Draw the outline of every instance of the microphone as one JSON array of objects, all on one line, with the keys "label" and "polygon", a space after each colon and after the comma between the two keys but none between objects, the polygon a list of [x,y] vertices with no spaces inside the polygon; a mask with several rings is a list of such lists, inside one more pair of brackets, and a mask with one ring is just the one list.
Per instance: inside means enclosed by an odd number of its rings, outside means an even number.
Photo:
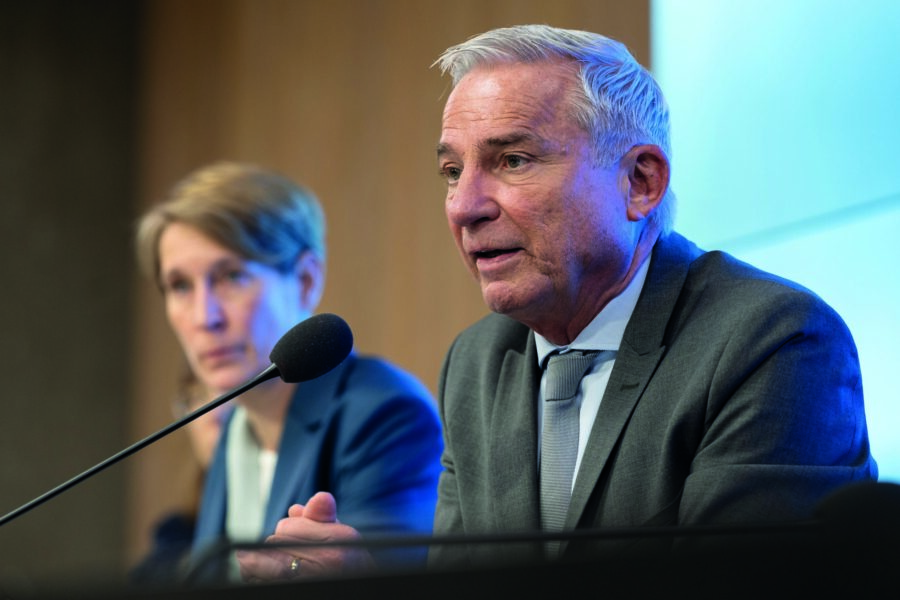
[{"label": "microphone", "polygon": [[297,324],[278,341],[270,354],[271,367],[282,380],[288,383],[296,383],[317,378],[330,371],[344,360],[350,353],[353,343],[353,335],[347,323],[337,315],[325,313],[313,316]]},{"label": "microphone", "polygon": [[287,383],[297,383],[320,377],[339,365],[350,353],[353,343],[352,332],[344,320],[337,315],[324,313],[309,318],[295,325],[279,339],[269,356],[272,364],[257,375],[238,387],[188,414],[177,421],[121,451],[75,477],[0,518],[1,526],[99,472],[165,436],[197,418],[265,381],[278,377]]}]

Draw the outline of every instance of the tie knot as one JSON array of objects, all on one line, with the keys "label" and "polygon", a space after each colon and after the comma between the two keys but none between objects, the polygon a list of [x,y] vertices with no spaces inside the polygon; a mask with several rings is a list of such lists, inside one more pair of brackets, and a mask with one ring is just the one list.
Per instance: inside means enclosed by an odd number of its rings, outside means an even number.
[{"label": "tie knot", "polygon": [[555,353],[550,356],[546,366],[547,382],[545,390],[545,400],[550,401],[564,400],[572,397],[577,393],[580,381],[593,362],[598,352],[594,351],[583,352],[579,351],[572,351],[563,354]]}]

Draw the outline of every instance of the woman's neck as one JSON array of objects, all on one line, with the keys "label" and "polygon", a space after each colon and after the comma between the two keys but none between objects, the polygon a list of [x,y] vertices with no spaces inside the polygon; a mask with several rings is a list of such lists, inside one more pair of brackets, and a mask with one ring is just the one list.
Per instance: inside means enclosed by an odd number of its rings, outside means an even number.
[{"label": "woman's neck", "polygon": [[273,451],[278,450],[288,408],[295,389],[295,384],[287,384],[277,379],[264,383],[242,395],[238,400],[246,410],[249,424],[262,449]]}]

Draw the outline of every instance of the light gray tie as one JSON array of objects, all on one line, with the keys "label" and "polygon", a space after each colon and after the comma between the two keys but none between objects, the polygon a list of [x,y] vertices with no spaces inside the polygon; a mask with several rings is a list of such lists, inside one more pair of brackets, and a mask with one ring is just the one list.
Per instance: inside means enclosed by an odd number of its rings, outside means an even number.
[{"label": "light gray tie", "polygon": [[[579,408],[575,400],[582,377],[592,364],[597,352],[572,351],[564,354],[551,354],[546,367],[546,384],[544,398],[541,450],[540,481],[541,520],[543,530],[558,531],[563,529],[570,500],[573,476],[577,455],[579,435]],[[560,543],[555,541],[548,544],[548,551],[554,557],[558,551]]]}]

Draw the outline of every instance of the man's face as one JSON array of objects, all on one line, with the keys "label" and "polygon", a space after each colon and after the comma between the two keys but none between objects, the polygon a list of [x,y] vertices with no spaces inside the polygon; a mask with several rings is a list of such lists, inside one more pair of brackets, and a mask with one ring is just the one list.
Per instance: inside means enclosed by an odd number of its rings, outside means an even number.
[{"label": "man's face", "polygon": [[627,216],[627,176],[621,174],[618,165],[603,169],[594,165],[588,133],[578,126],[571,114],[569,96],[578,84],[574,65],[568,63],[547,62],[532,64],[513,64],[473,70],[460,81],[446,102],[438,154],[439,168],[448,184],[445,208],[449,225],[463,259],[480,284],[484,299],[491,310],[511,316],[553,339],[555,331],[585,319],[584,326],[623,286],[638,234]]}]

